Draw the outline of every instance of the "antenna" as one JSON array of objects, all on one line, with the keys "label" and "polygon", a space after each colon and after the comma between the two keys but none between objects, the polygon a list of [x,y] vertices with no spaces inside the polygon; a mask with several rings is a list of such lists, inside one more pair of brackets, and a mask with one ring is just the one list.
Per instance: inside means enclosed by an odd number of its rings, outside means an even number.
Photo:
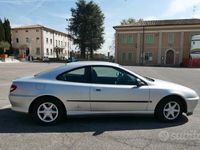
[{"label": "antenna", "polygon": [[192,18],[194,18],[196,13],[196,10],[197,6],[195,4],[193,7],[193,13]]}]

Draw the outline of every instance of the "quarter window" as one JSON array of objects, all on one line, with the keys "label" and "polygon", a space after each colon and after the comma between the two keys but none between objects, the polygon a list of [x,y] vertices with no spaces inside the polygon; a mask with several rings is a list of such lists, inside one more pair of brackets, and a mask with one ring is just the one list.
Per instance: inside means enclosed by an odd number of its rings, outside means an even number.
[{"label": "quarter window", "polygon": [[73,70],[62,74],[57,77],[57,80],[66,81],[73,82],[77,82],[86,83],[87,81],[86,70],[88,69],[84,68],[78,68],[80,69]]}]

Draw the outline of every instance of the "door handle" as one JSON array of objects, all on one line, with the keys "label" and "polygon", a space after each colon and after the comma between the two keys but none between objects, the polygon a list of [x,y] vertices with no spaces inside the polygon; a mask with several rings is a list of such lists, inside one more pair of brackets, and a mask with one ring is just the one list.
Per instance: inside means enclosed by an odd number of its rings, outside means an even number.
[{"label": "door handle", "polygon": [[97,92],[100,92],[102,90],[100,89],[96,89]]}]

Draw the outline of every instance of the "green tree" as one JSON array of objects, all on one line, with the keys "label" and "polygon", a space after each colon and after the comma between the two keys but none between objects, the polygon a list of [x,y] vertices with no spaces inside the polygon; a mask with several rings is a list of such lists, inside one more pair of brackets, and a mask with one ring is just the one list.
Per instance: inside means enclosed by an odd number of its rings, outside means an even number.
[{"label": "green tree", "polygon": [[5,41],[9,42],[11,45],[11,28],[10,23],[8,19],[4,19],[3,28],[4,26],[5,37]]},{"label": "green tree", "polygon": [[73,38],[74,44],[76,44],[79,46],[81,53],[81,57],[84,58],[85,58],[85,54],[86,50],[89,50],[92,58],[93,56],[93,51],[95,51],[100,48],[104,42],[103,33],[104,35],[104,26],[103,28],[104,20],[104,15],[101,10],[99,6],[92,1],[88,2],[88,3],[84,0],[79,0],[76,4],[76,8],[73,8],[71,9],[72,17],[70,21],[69,30],[71,31]]},{"label": "green tree", "polygon": [[133,18],[127,18],[129,19],[124,19],[121,21],[121,25],[125,25],[136,24],[140,24],[144,22],[144,20],[142,19],[137,20]]},{"label": "green tree", "polygon": [[5,51],[10,49],[10,44],[6,41],[1,41],[0,44],[0,49],[3,49],[4,51],[5,53]]},{"label": "green tree", "polygon": [[0,41],[5,41],[5,32],[3,24],[1,18],[0,20]]}]

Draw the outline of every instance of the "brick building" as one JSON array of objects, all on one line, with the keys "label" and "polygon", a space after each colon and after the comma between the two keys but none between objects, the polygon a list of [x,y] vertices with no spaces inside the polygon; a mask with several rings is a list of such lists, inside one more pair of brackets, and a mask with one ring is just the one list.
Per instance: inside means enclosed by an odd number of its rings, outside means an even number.
[{"label": "brick building", "polygon": [[181,19],[177,20],[163,20],[145,21],[141,23],[128,25],[123,25],[115,26],[114,29],[116,30],[115,39],[116,44],[115,52],[116,62],[120,64],[127,65],[178,65],[185,59],[190,57],[191,37],[194,35],[200,35],[200,19]]}]

